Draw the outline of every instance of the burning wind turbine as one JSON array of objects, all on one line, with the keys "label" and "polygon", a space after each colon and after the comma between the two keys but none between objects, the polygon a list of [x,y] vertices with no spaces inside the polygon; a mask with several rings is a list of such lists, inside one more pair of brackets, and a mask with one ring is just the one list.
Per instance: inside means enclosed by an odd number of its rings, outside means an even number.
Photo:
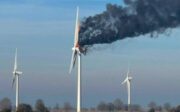
[{"label": "burning wind turbine", "polygon": [[70,68],[69,73],[71,73],[71,72],[74,67],[76,62],[76,58],[78,58],[78,67],[77,82],[77,112],[81,112],[81,49],[79,43],[79,29],[80,25],[79,20],[79,8],[77,7],[76,22],[75,29],[74,44],[73,48],[72,49],[72,56]]}]

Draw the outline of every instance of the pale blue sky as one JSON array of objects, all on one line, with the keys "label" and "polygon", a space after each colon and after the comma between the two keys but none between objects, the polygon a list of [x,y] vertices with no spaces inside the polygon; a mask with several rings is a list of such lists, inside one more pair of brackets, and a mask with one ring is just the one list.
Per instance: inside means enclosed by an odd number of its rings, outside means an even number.
[{"label": "pale blue sky", "polygon": [[[0,98],[9,97],[14,102],[15,97],[14,96],[15,91],[11,89],[12,74],[15,48],[18,47],[18,55],[19,67],[24,73],[20,79],[21,88],[20,86],[21,102],[33,104],[37,98],[41,98],[45,101],[47,105],[54,105],[57,103],[61,104],[66,101],[70,102],[74,105],[76,105],[76,73],[74,70],[72,75],[68,75],[68,71],[71,57],[71,49],[73,41],[75,18],[76,6],[80,6],[80,18],[82,18],[103,12],[107,3],[123,4],[121,0],[42,0],[18,0],[14,1],[10,0],[1,0],[0,3]],[[154,101],[160,104],[168,102],[175,105],[179,103],[180,86],[180,68],[179,70],[180,64],[180,37],[179,39],[180,32],[178,28],[171,31],[170,35],[159,35],[159,38],[149,38],[149,35],[141,36],[137,38],[120,41],[114,43],[110,45],[96,45],[94,49],[86,56],[83,57],[83,106],[91,107],[96,105],[100,101],[111,101],[116,98],[119,98],[126,102],[126,87],[121,85],[121,81],[125,78],[125,74],[127,70],[128,62],[130,62],[131,74],[133,78],[132,85],[132,102],[144,105],[151,101]]]}]

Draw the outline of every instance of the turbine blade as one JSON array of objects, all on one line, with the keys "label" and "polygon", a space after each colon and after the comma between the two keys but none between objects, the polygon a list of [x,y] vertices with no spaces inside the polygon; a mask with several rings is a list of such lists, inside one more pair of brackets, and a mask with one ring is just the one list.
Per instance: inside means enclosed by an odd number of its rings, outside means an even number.
[{"label": "turbine blade", "polygon": [[127,77],[129,77],[130,71],[130,65],[128,61],[128,66]]},{"label": "turbine blade", "polygon": [[14,87],[16,76],[15,78],[15,73],[13,76],[12,85],[12,89]]},{"label": "turbine blade", "polygon": [[127,77],[129,77],[129,68],[128,66]]},{"label": "turbine blade", "polygon": [[127,82],[128,80],[128,78],[127,78],[120,84],[123,84]]},{"label": "turbine blade", "polygon": [[75,66],[77,55],[77,51],[76,51],[74,56],[73,67]]},{"label": "turbine blade", "polygon": [[127,78],[131,81],[133,78],[131,77]]},{"label": "turbine blade", "polygon": [[77,46],[78,45],[79,37],[79,7],[77,7],[76,20],[75,30],[74,39],[74,46]]},{"label": "turbine blade", "polygon": [[17,49],[16,47],[15,57],[14,68],[14,73],[17,69]]},{"label": "turbine blade", "polygon": [[[77,7],[76,20],[75,28],[74,41],[74,48],[78,47],[79,45],[78,46],[79,36],[79,7]],[[71,61],[71,63],[69,72],[70,74],[75,64],[77,55],[77,51],[75,50],[73,50]]]},{"label": "turbine blade", "polygon": [[71,61],[69,72],[70,75],[71,73],[71,72],[75,64],[76,58],[76,54],[77,54],[75,50],[73,50]]}]

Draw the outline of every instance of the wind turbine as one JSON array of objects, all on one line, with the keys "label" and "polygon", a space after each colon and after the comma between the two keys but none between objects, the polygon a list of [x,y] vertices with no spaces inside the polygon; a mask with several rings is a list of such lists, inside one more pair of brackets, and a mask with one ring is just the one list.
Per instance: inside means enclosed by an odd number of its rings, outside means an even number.
[{"label": "wind turbine", "polygon": [[13,80],[12,85],[13,87],[15,83],[16,87],[16,112],[19,104],[19,75],[23,74],[22,73],[21,71],[18,71],[18,69],[17,65],[18,67],[17,62],[17,50],[16,48],[15,57],[14,67],[13,74]]},{"label": "wind turbine", "polygon": [[131,83],[132,77],[129,76],[129,69],[128,67],[127,75],[125,79],[122,83],[123,84],[125,84],[126,82],[127,86],[128,98],[128,111],[130,111],[131,99]]},{"label": "wind turbine", "polygon": [[77,112],[81,112],[81,54],[79,42],[79,24],[80,26],[79,21],[79,8],[77,7],[76,21],[75,30],[74,41],[74,45],[72,49],[72,56],[70,68],[69,73],[71,73],[71,72],[74,67],[76,62],[76,58],[78,58],[78,67],[77,82]]}]

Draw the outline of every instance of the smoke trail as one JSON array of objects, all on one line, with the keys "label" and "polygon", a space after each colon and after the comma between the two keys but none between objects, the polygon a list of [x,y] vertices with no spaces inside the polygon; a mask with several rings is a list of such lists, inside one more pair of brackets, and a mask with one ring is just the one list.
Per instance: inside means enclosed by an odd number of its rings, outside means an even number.
[{"label": "smoke trail", "polygon": [[92,17],[91,16],[85,19],[81,22],[80,32],[79,33],[80,39],[79,43],[81,47],[86,49],[87,51],[89,47],[90,47],[95,44],[98,44],[111,43],[115,41],[127,38],[132,38],[149,33],[153,33],[154,32],[158,33],[162,33],[168,28],[174,28],[180,25],[180,0],[124,0],[125,5],[124,7],[116,5],[108,4],[107,5],[106,11],[100,14],[98,14]]}]

